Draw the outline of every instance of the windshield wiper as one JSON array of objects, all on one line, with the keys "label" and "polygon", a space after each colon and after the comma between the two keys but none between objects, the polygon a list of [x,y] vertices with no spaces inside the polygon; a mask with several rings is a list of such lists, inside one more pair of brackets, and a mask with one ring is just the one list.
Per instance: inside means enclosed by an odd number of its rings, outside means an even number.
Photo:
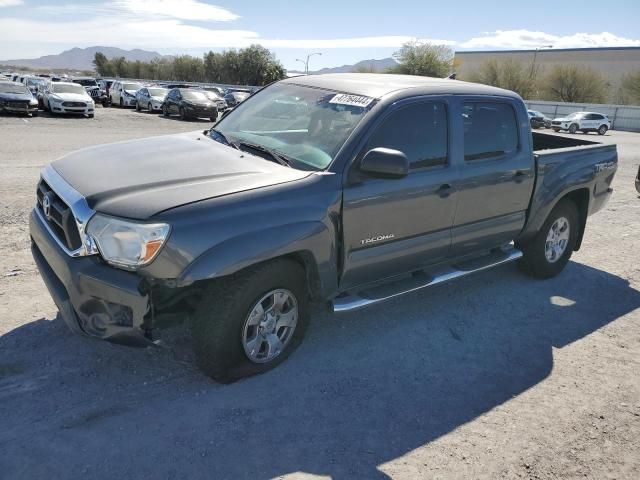
[{"label": "windshield wiper", "polygon": [[279,152],[260,145],[247,142],[238,142],[237,146],[242,146],[265,153],[271,157],[275,162],[285,166],[291,167],[292,161],[284,155]]},{"label": "windshield wiper", "polygon": [[229,140],[223,133],[216,129],[212,128],[208,132],[213,132],[224,141],[225,144],[234,148],[238,150],[241,150],[239,145],[236,143]]}]

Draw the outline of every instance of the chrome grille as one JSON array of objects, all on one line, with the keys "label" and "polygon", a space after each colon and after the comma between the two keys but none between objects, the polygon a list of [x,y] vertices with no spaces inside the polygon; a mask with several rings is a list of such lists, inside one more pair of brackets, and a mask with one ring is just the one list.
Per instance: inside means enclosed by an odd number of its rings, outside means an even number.
[{"label": "chrome grille", "polygon": [[37,207],[40,212],[52,231],[56,236],[69,250],[73,251],[78,249],[82,246],[82,242],[72,210],[50,187],[43,179],[38,183],[37,192]]},{"label": "chrome grille", "polygon": [[86,103],[82,102],[64,102],[61,104],[65,107],[80,107],[84,108],[86,107]]}]

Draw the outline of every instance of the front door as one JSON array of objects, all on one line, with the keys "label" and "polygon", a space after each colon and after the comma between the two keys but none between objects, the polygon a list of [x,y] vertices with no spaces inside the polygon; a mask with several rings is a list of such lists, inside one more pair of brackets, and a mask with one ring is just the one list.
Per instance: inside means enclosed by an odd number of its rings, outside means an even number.
[{"label": "front door", "polygon": [[449,161],[449,149],[448,100],[431,101],[425,100],[414,100],[394,107],[378,122],[352,168],[357,168],[357,163],[371,148],[382,147],[403,151],[410,163],[410,172],[405,178],[397,179],[359,177],[356,183],[345,186],[343,196],[343,273],[340,284],[343,289],[378,279],[412,271],[429,264],[438,262],[447,256],[451,241],[451,229],[457,197],[455,186],[456,174]]}]

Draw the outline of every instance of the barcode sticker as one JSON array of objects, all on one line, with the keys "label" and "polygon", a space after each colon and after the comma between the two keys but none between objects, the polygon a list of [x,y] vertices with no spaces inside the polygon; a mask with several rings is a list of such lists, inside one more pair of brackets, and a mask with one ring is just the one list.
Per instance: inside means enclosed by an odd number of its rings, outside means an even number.
[{"label": "barcode sticker", "polygon": [[355,106],[362,107],[367,107],[375,98],[365,96],[361,96],[348,94],[337,94],[328,102],[334,104]]}]

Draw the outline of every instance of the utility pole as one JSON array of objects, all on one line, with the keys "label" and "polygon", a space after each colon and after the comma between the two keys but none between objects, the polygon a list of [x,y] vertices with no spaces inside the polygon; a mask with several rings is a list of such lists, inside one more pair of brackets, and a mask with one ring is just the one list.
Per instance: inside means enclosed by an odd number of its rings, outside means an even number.
[{"label": "utility pole", "polygon": [[320,52],[313,52],[315,53],[311,53],[306,56],[306,60],[296,59],[296,61],[302,62],[305,66],[304,72],[307,76],[309,72],[309,58],[314,55],[322,55],[322,53]]},{"label": "utility pole", "polygon": [[539,50],[543,48],[553,48],[553,45],[542,45],[544,46],[536,47],[535,49],[529,77],[531,79],[533,79],[534,74],[535,70],[535,64],[538,51]]}]

